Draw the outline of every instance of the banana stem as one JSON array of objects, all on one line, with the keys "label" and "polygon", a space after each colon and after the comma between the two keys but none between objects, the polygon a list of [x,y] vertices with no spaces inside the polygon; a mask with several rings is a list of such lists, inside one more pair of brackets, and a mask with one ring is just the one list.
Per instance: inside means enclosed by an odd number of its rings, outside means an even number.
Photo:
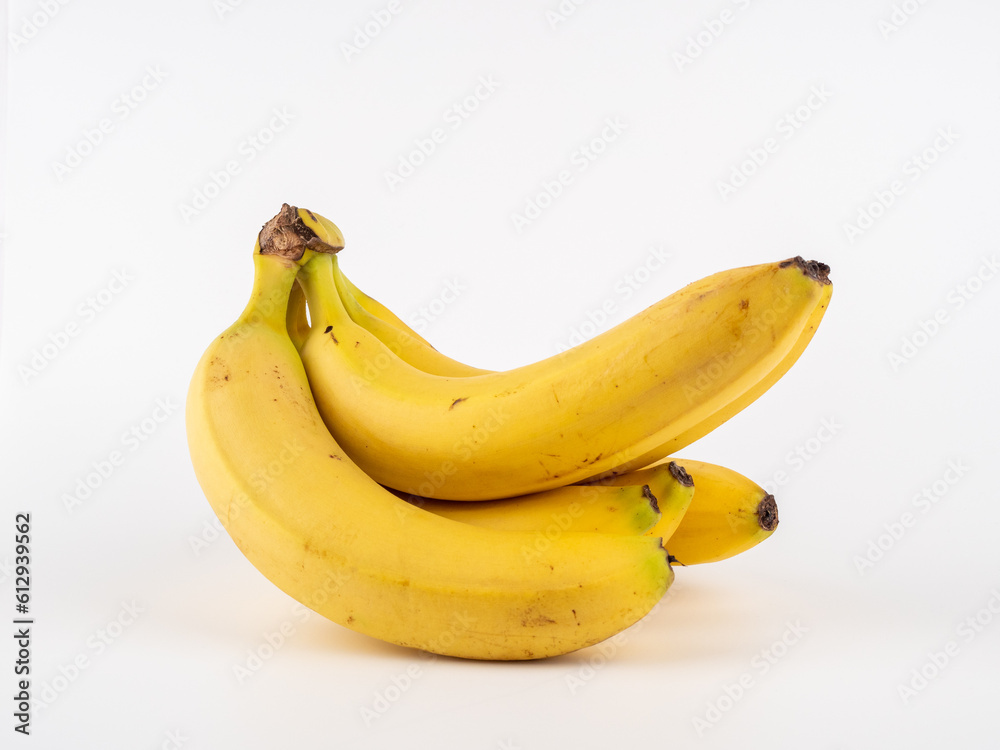
[{"label": "banana stem", "polygon": [[286,330],[289,320],[289,303],[295,281],[300,269],[316,257],[330,258],[343,247],[342,238],[324,231],[325,239],[320,238],[315,230],[305,223],[298,208],[285,203],[277,215],[264,224],[259,234],[254,254],[255,279],[251,298],[240,319],[243,324],[262,323],[276,330]]},{"label": "banana stem", "polygon": [[335,256],[328,254],[318,254],[307,260],[300,273],[300,278],[312,318],[312,327],[322,330],[332,327],[340,327],[346,324],[349,319],[349,315],[335,285],[333,273],[336,261]]},{"label": "banana stem", "polygon": [[250,299],[238,321],[246,325],[255,325],[262,324],[279,331],[285,330],[289,297],[299,269],[297,264],[279,256],[254,253],[254,282]]}]

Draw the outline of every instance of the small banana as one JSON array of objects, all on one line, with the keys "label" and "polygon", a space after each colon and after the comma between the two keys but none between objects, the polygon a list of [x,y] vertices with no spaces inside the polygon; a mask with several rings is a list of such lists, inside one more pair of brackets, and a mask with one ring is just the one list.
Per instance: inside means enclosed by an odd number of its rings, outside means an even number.
[{"label": "small banana", "polygon": [[540,533],[560,534],[566,531],[579,531],[615,534],[644,534],[651,531],[662,517],[662,512],[647,485],[637,485],[614,487],[595,487],[572,485],[542,492],[498,500],[469,502],[423,498],[404,495],[405,499],[417,506],[436,515],[481,527],[514,531],[536,531]]},{"label": "small banana", "polygon": [[403,501],[379,485],[356,465],[327,430],[314,402],[303,365],[289,334],[289,301],[300,266],[318,254],[331,254],[344,244],[338,232],[328,231],[323,240],[304,228],[297,212],[287,206],[262,229],[254,255],[255,277],[252,298],[236,322],[209,345],[192,378],[186,405],[188,441],[196,476],[213,509],[239,549],[273,583],[305,605],[337,623],[385,641],[442,654],[481,659],[535,659],[564,653],[600,642],[634,623],[655,605],[674,578],[660,537],[566,532],[539,551],[532,533],[486,529],[442,518]]},{"label": "small banana", "polygon": [[536,532],[549,535],[570,531],[588,531],[623,534],[646,534],[666,538],[675,530],[691,503],[695,490],[692,480],[680,465],[670,462],[649,470],[635,483],[621,482],[618,486],[584,485],[570,485],[539,493],[491,501],[468,502],[414,498],[410,501],[435,514],[470,524],[492,528]]},{"label": "small banana", "polygon": [[[778,512],[774,497],[746,477],[728,468],[708,463],[681,458],[665,459],[681,463],[694,479],[697,491],[689,507],[672,534],[663,536],[673,559],[681,565],[690,565],[719,561],[746,551],[770,536],[778,526]],[[609,479],[610,483],[642,481],[647,472],[656,471],[662,464]],[[655,526],[651,533],[657,533]]]},{"label": "small banana", "polygon": [[[352,319],[336,287],[336,257],[318,254],[300,273],[314,323],[300,350],[321,413],[337,441],[376,481],[407,493],[441,499],[490,499],[537,492],[612,472],[628,471],[661,458],[663,447],[707,423],[720,411],[752,390],[789,356],[816,312],[830,299],[826,265],[796,259],[728,271],[692,284],[629,320],[574,349],[535,364],[505,372],[461,377],[433,375],[404,361],[372,333]],[[321,238],[327,230],[322,217],[300,210],[302,222]]]}]

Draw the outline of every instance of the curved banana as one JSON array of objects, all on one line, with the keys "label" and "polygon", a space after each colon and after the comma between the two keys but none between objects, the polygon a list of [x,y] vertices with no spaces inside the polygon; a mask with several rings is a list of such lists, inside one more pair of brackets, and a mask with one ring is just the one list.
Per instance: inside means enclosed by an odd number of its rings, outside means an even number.
[{"label": "curved banana", "polygon": [[681,466],[671,462],[649,470],[635,484],[603,485],[570,485],[539,493],[491,501],[466,502],[410,497],[410,501],[435,514],[474,525],[507,530],[530,531],[545,535],[560,534],[566,531],[590,531],[621,534],[648,534],[665,538],[673,532],[690,506],[694,492],[693,482]]},{"label": "curved banana", "polygon": [[[474,367],[444,355],[385,306],[359,289],[340,272],[339,267],[335,267],[335,282],[342,295],[343,301],[352,319],[367,329],[402,359],[417,368],[433,374],[445,376],[466,376],[486,374],[492,371]],[[338,233],[339,229],[325,217],[306,210],[304,218],[321,236],[325,233]]]},{"label": "curved banana", "polygon": [[404,496],[409,502],[436,515],[480,527],[513,531],[545,532],[560,534],[566,531],[581,531],[614,534],[644,534],[651,531],[661,518],[662,512],[647,485],[600,487],[571,485],[542,492],[499,500],[468,502]]},{"label": "curved banana", "polygon": [[[669,457],[706,435],[753,403],[776,383],[798,360],[812,339],[827,309],[832,293],[832,283],[822,287],[820,300],[808,318],[802,332],[782,360],[764,374],[760,380],[732,399],[718,404],[716,410],[708,417],[670,440],[608,472],[614,474],[630,471],[638,467],[644,467],[660,460],[665,456]],[[829,272],[828,267],[824,266],[819,273],[824,274]]]},{"label": "curved banana", "polygon": [[[360,290],[343,274],[338,263],[335,267],[335,278],[338,290],[352,319],[378,338],[403,360],[416,367],[430,373],[444,376],[461,377],[492,372],[467,365],[442,354],[386,307]],[[633,468],[646,466],[662,457],[671,455],[703,437],[750,405],[774,385],[796,362],[809,344],[825,313],[832,295],[832,284],[825,284],[822,291],[824,297],[816,306],[799,336],[786,355],[755,384],[730,401],[717,403],[715,410],[699,423],[643,455],[628,461],[627,465],[612,468],[606,474],[611,475],[628,472]],[[816,274],[826,276],[830,269],[822,264],[816,264]]]},{"label": "curved banana", "polygon": [[[591,341],[547,360],[506,372],[458,378],[435,376],[409,365],[349,316],[333,279],[334,256],[317,255],[300,274],[314,325],[300,351],[321,412],[335,438],[367,473],[383,484],[411,494],[444,499],[491,499],[540,491],[626,467],[699,424],[755,385],[791,351],[816,307],[823,302],[828,281],[820,266],[797,259],[729,271],[698,281]],[[304,223],[320,233],[324,227],[303,217]]]},{"label": "curved banana", "polygon": [[659,537],[566,532],[540,552],[530,533],[495,531],[444,519],[410,505],[378,485],[349,459],[326,429],[314,403],[304,368],[287,331],[288,301],[300,265],[316,253],[330,253],[341,243],[304,234],[295,211],[286,206],[262,231],[254,258],[256,273],[252,298],[240,318],[207,348],[193,376],[185,408],[189,445],[196,476],[217,516],[244,555],[277,586],[307,606],[339,624],[389,642],[442,654],[481,659],[531,659],[566,653],[604,640],[640,619],[658,601],[674,577]]},{"label": "curved banana", "polygon": [[[770,536],[778,526],[778,512],[774,497],[746,477],[728,468],[708,463],[681,458],[663,459],[681,463],[692,477],[697,490],[690,505],[673,534],[662,534],[673,560],[684,566],[719,561],[748,550]],[[644,480],[648,473],[656,471],[666,464],[661,463],[648,468],[605,479],[601,483],[617,486]],[[659,534],[660,530],[655,527],[650,533]]]},{"label": "curved banana", "polygon": [[[434,375],[463,377],[487,374],[491,371],[470,366],[442,354],[397,317],[381,305],[358,290],[339,272],[339,265],[334,266],[334,278],[343,303],[351,319],[372,334],[402,360],[420,370]],[[363,305],[362,300],[372,308],[382,310],[381,315],[376,315]],[[393,322],[388,322],[383,316]]]}]

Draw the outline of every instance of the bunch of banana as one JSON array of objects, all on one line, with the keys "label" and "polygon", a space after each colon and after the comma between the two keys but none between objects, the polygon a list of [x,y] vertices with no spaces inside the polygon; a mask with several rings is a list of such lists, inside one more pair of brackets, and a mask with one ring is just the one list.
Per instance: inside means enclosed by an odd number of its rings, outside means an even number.
[{"label": "bunch of banana", "polygon": [[242,553],[270,580],[297,600],[341,625],[392,643],[441,654],[480,659],[537,659],[596,644],[634,623],[653,607],[674,579],[673,567],[722,560],[754,546],[773,532],[778,520],[774,498],[744,476],[725,468],[673,456],[759,397],[793,364],[811,339],[830,300],[829,267],[799,258],[727,271],[693,283],[590,342],[538,363],[500,373],[474,368],[442,355],[385,307],[353,286],[339,267],[336,254],[345,244],[339,228],[319,215],[287,205],[261,229],[254,251],[255,278],[251,299],[235,323],[212,342],[197,367],[186,404],[189,447],[197,478],[216,514]]}]

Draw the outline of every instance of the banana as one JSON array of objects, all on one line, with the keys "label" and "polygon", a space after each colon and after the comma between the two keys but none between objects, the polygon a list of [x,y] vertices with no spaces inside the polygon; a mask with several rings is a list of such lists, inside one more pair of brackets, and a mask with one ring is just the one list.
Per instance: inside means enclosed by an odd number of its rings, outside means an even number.
[{"label": "banana", "polygon": [[[378,338],[404,361],[429,373],[445,376],[461,377],[492,372],[466,365],[439,352],[386,307],[360,290],[343,274],[338,264],[335,268],[335,279],[338,290],[352,319]],[[822,291],[824,297],[816,306],[799,336],[784,358],[755,384],[728,402],[719,401],[715,410],[699,423],[641,456],[629,460],[626,466],[612,467],[606,475],[625,473],[636,467],[646,466],[662,457],[671,455],[706,435],[753,403],[781,378],[794,365],[810,342],[825,313],[832,295],[832,284],[825,284]],[[829,268],[823,264],[815,264],[814,273],[818,276],[828,277]]]},{"label": "banana", "polygon": [[467,502],[408,497],[418,506],[435,514],[474,525],[500,529],[536,532],[536,537],[549,538],[567,531],[589,531],[620,534],[649,534],[665,538],[673,532],[690,506],[694,491],[693,484],[683,468],[672,462],[655,467],[644,474],[642,482],[612,486],[590,485],[570,485],[539,493],[492,501]]},{"label": "banana", "polygon": [[542,492],[499,500],[468,502],[405,496],[408,501],[425,510],[442,517],[481,527],[514,531],[526,531],[558,535],[566,531],[581,531],[614,534],[644,534],[651,531],[663,515],[647,484],[615,487],[592,487],[572,485]]},{"label": "banana", "polygon": [[[490,370],[484,370],[464,364],[441,353],[384,307],[358,290],[339,271],[339,266],[335,265],[335,282],[344,305],[351,319],[372,334],[402,360],[420,370],[434,375],[462,377],[489,374]],[[380,310],[379,315],[374,314],[371,309]]]},{"label": "banana", "polygon": [[[650,463],[647,458],[752,389],[792,351],[817,307],[828,299],[826,266],[798,259],[732,270],[698,281],[591,341],[547,360],[506,372],[464,377],[443,377],[421,371],[400,359],[375,336],[352,320],[335,286],[335,256],[317,255],[300,273],[314,325],[300,351],[321,413],[334,436],[358,465],[379,482],[410,494],[445,499],[490,499],[531,493]],[[322,238],[325,227],[304,211],[302,222]]]},{"label": "banana", "polygon": [[[746,477],[728,468],[708,463],[680,458],[664,459],[664,461],[675,461],[683,465],[693,479],[697,490],[689,507],[672,534],[662,534],[673,558],[678,564],[689,565],[719,561],[748,550],[770,536],[778,526],[778,513],[774,497]],[[600,480],[603,486],[624,486],[643,480],[666,464],[660,463],[648,468]],[[660,530],[655,527],[650,533],[660,534]]]},{"label": "banana", "polygon": [[[607,472],[613,474],[632,471],[635,467],[648,466],[666,456],[671,456],[706,435],[753,403],[776,383],[797,361],[812,339],[827,309],[832,293],[832,284],[827,284],[822,287],[820,300],[808,318],[798,338],[781,361],[765,373],[760,380],[729,401],[720,400],[715,411],[705,419],[673,438],[642,455],[634,458]],[[826,265],[820,264],[817,274],[824,277],[830,271]]]},{"label": "banana", "polygon": [[312,396],[306,374],[287,329],[289,300],[299,267],[314,255],[334,252],[344,243],[330,232],[324,240],[304,231],[297,212],[287,206],[262,229],[254,255],[255,279],[251,300],[236,322],[208,346],[192,378],[185,410],[189,447],[196,476],[212,508],[242,553],[273,583],[306,606],[346,627],[392,643],[442,654],[479,659],[535,659],[569,652],[604,640],[637,621],[656,604],[674,578],[659,537],[566,532],[539,551],[531,533],[485,529],[442,518],[403,501],[380,486],[351,460],[325,427]]}]

